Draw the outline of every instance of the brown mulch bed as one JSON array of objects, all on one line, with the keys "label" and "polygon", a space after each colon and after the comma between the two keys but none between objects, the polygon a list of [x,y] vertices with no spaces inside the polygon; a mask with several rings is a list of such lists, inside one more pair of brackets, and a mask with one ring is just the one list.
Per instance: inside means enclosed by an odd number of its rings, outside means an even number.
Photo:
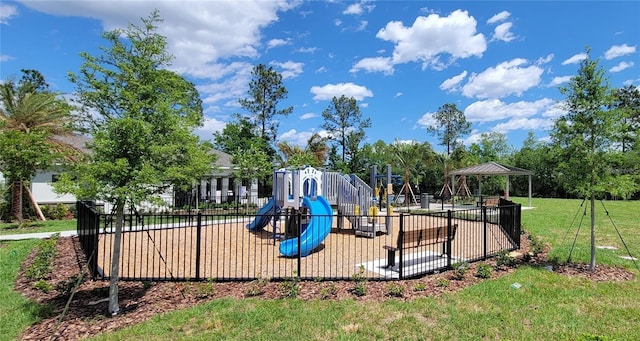
[{"label": "brown mulch bed", "polygon": [[[46,293],[33,288],[33,284],[24,275],[24,269],[33,262],[35,252],[24,261],[14,289],[34,301],[51,306],[53,310],[39,322],[29,327],[19,338],[26,340],[76,340],[86,338],[142,322],[158,314],[184,308],[213,299],[225,297],[240,298],[255,296],[261,299],[281,299],[291,292],[282,286],[288,282],[267,282],[221,283],[119,282],[119,297],[120,313],[114,316],[107,314],[109,282],[85,280],[81,283],[71,301],[68,310],[63,314],[69,295],[61,289],[72,287],[85,262],[77,238],[59,238],[57,245],[57,256],[54,261],[54,271],[47,280],[56,289]],[[330,300],[351,299],[369,301],[381,301],[389,299],[411,300],[417,297],[437,296],[447,292],[455,292],[484,280],[474,276],[478,263],[473,263],[462,280],[454,280],[452,270],[411,280],[389,282],[381,281],[370,281],[366,283],[366,295],[356,296],[353,291],[356,283],[347,281],[325,282],[299,282],[299,292],[296,297],[303,300],[319,299]],[[553,271],[571,276],[584,276],[595,281],[622,281],[632,279],[635,275],[624,269],[599,265],[594,272],[588,272],[588,266],[581,264],[553,266]],[[546,252],[534,257],[522,257],[529,251],[529,239],[523,235],[521,249],[514,253],[520,264],[526,263],[543,266],[546,259]],[[499,271],[492,271],[492,279],[514,272],[515,268],[506,268]],[[400,297],[390,296],[391,292],[397,292],[398,286],[402,288]],[[495,261],[484,262],[493,266]]]}]

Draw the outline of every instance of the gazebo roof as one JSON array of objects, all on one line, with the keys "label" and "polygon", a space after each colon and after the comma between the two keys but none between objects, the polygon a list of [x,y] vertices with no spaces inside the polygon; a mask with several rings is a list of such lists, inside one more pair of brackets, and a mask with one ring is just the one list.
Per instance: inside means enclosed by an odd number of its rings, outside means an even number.
[{"label": "gazebo roof", "polygon": [[454,170],[449,173],[451,175],[532,175],[534,172],[528,170],[516,167],[504,165],[494,162],[490,162],[482,164],[473,166],[465,168]]}]

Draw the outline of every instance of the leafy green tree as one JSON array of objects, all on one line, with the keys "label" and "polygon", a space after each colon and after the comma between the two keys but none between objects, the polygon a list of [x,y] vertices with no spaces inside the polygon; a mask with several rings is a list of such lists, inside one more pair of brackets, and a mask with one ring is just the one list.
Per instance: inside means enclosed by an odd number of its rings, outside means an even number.
[{"label": "leafy green tree", "polygon": [[[30,181],[39,170],[48,170],[56,163],[75,160],[78,152],[77,148],[65,142],[64,137],[72,135],[74,131],[72,124],[71,108],[65,100],[50,92],[43,76],[37,70],[22,70],[23,76],[17,83],[12,80],[7,80],[0,85],[0,170],[12,185],[12,211],[14,217],[21,222],[24,213],[22,195],[26,182]],[[39,212],[36,201],[31,201],[34,208]]]},{"label": "leafy green tree", "polygon": [[239,100],[241,107],[252,114],[252,123],[259,128],[260,136],[269,144],[275,141],[277,135],[278,125],[277,116],[288,116],[293,110],[292,106],[281,109],[278,108],[278,103],[287,98],[288,92],[282,83],[282,75],[275,71],[271,66],[267,67],[263,64],[257,64],[252,71],[252,77],[247,93],[248,97]]},{"label": "leafy green tree", "polygon": [[[537,141],[533,132],[529,132],[527,137],[523,143],[522,148],[514,153],[512,159],[512,164],[517,167],[529,170],[533,172],[532,179],[532,195],[540,197],[556,197],[565,196],[565,192],[556,175],[556,169],[558,162],[556,157],[556,153],[548,143]],[[511,181],[513,185],[512,189],[515,196],[526,196],[528,189],[528,177],[522,177],[518,176],[513,178]]]},{"label": "leafy green tree", "polygon": [[248,146],[243,149],[239,147],[232,155],[232,161],[235,167],[233,172],[234,178],[246,180],[257,179],[264,179],[272,174],[273,174],[273,167],[270,160],[270,156],[265,151],[263,147],[264,141],[260,138],[249,140]]},{"label": "leafy green tree", "polygon": [[85,110],[92,110],[94,118],[90,127],[93,137],[89,162],[81,164],[71,173],[65,174],[57,184],[60,191],[75,193],[78,198],[103,200],[114,204],[116,228],[113,245],[109,299],[109,313],[118,314],[118,285],[120,258],[120,247],[125,205],[135,205],[145,200],[159,199],[157,195],[172,187],[185,189],[209,172],[215,158],[192,131],[202,123],[203,117],[201,101],[194,85],[178,75],[165,69],[170,63],[172,56],[166,52],[166,38],[156,32],[157,24],[161,22],[158,12],[154,11],[148,18],[142,18],[142,26],[129,24],[127,28],[104,32],[103,37],[110,45],[101,48],[102,54],[95,56],[81,52],[83,63],[78,74],[70,73],[69,78],[76,86],[79,101]]},{"label": "leafy green tree", "polygon": [[[333,96],[332,103],[321,113],[325,121],[321,127],[328,131],[331,139],[341,150],[341,166],[347,168],[349,172],[353,172],[362,165],[357,157],[360,144],[364,141],[366,135],[364,129],[371,127],[371,122],[370,118],[363,119],[355,98],[342,95],[338,98]],[[333,151],[337,152],[337,148],[334,148]],[[350,165],[348,161],[352,161]]]},{"label": "leafy green tree", "polygon": [[213,134],[214,138],[213,142],[214,148],[229,154],[232,155],[238,151],[248,150],[252,145],[257,144],[264,150],[268,147],[267,143],[263,140],[257,132],[256,126],[246,117],[239,115],[235,115],[234,119],[226,125],[224,129],[220,132],[216,132]]},{"label": "leafy green tree", "polygon": [[590,199],[591,205],[591,248],[590,271],[595,270],[595,202],[596,196],[603,193],[607,190],[606,185],[613,183],[608,179],[612,176],[608,153],[614,145],[616,133],[615,128],[620,117],[616,115],[617,110],[610,110],[614,99],[604,69],[598,65],[598,61],[590,58],[590,48],[586,49],[588,57],[582,61],[577,75],[572,77],[568,85],[560,87],[560,92],[565,96],[564,107],[567,113],[556,121],[551,135],[555,144],[559,147],[562,152],[559,170],[568,183],[578,194]]},{"label": "leafy green tree", "polygon": [[433,116],[435,123],[428,127],[427,130],[439,138],[442,146],[447,146],[447,155],[450,155],[453,150],[461,144],[461,138],[470,133],[471,123],[467,121],[463,112],[459,110],[455,104],[451,103],[447,103],[440,107]]},{"label": "leafy green tree", "polygon": [[617,138],[621,146],[621,151],[624,153],[633,149],[634,144],[637,144],[640,138],[639,134],[640,130],[640,90],[633,85],[629,85],[620,89],[616,89],[614,95],[614,108],[620,112],[621,120],[616,124],[619,124]]}]

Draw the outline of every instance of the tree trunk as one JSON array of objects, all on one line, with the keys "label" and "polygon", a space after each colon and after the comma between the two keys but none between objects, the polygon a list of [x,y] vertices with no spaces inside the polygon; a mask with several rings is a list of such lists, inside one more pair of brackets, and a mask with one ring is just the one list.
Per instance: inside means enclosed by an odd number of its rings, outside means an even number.
[{"label": "tree trunk", "polygon": [[23,210],[22,181],[14,181],[12,185],[12,213],[15,219],[19,222],[23,222]]},{"label": "tree trunk", "polygon": [[590,201],[591,201],[590,213],[591,217],[591,251],[589,271],[595,271],[596,263],[596,247],[595,242],[596,244],[595,235],[595,194],[592,190]]},{"label": "tree trunk", "polygon": [[24,188],[28,196],[28,198],[33,206],[36,213],[40,219],[40,220],[45,221],[47,221],[46,220],[39,206],[28,187],[26,185]]},{"label": "tree trunk", "polygon": [[119,311],[118,294],[119,269],[121,240],[124,218],[124,201],[116,201],[116,230],[114,235],[113,250],[111,265],[109,295],[109,303],[108,312],[112,315],[117,315]]}]

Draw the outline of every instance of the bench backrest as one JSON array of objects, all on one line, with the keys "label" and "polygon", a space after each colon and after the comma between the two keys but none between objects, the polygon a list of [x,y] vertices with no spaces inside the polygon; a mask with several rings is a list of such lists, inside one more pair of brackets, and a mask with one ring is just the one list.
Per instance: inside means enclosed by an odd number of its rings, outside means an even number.
[{"label": "bench backrest", "polygon": [[414,230],[403,231],[403,233],[398,235],[397,243],[398,247],[406,248],[417,247],[423,245],[428,245],[445,242],[454,238],[458,225],[454,224],[451,229],[451,235],[448,235],[449,230],[447,225]]},{"label": "bench backrest", "polygon": [[498,206],[499,202],[499,198],[487,198],[485,202],[485,206]]}]

